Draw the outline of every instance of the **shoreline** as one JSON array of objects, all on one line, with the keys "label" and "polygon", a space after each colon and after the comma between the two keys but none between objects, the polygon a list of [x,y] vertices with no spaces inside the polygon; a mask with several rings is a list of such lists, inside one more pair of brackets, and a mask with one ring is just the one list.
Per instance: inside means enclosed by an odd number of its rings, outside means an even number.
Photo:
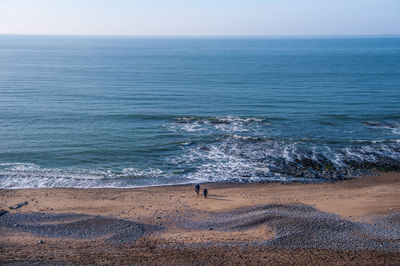
[{"label": "shoreline", "polygon": [[[48,263],[115,263],[126,264],[133,263],[152,264],[156,262],[169,264],[178,263],[193,264],[212,263],[277,263],[277,259],[294,265],[296,260],[306,262],[302,257],[307,256],[314,262],[331,261],[335,264],[350,263],[352,256],[368,264],[371,260],[379,264],[383,262],[400,263],[400,252],[394,252],[400,244],[400,173],[392,172],[331,183],[211,183],[201,184],[202,188],[207,187],[210,196],[206,199],[195,193],[193,184],[144,187],[140,188],[98,188],[94,189],[60,188],[18,189],[0,190],[0,209],[9,211],[0,217],[0,262],[5,263],[29,264],[33,262]],[[8,208],[26,201],[28,204],[14,210]],[[203,254],[209,256],[197,261],[193,259]],[[298,236],[291,232],[296,228],[302,233]],[[70,256],[66,257],[60,253],[61,248]],[[336,238],[344,232],[348,237]],[[117,259],[111,252],[119,254]],[[314,235],[322,235],[322,240]],[[102,256],[99,250],[107,254]],[[331,243],[338,247],[331,248]],[[289,234],[289,241],[285,238]]]},{"label": "shoreline", "polygon": [[[324,189],[337,191],[342,190],[345,192],[357,191],[363,188],[374,187],[389,186],[393,184],[400,185],[400,173],[396,172],[380,172],[375,175],[367,176],[362,176],[340,181],[328,182],[312,182],[314,183],[294,182],[285,183],[277,182],[258,182],[250,183],[228,182],[218,182],[200,183],[202,188],[206,187],[212,192],[207,199],[214,201],[214,206],[208,206],[212,209],[218,211],[235,208],[243,207],[243,200],[238,200],[236,205],[229,202],[229,207],[223,208],[218,203],[218,197],[221,195],[214,195],[213,191],[221,191],[225,193],[224,198],[230,197],[240,199],[240,195],[233,197],[228,194],[244,191],[246,193],[258,193],[258,197],[254,196],[253,202],[265,203],[265,199],[269,203],[280,203],[287,204],[299,202],[303,199],[303,203],[310,205],[317,205],[321,203],[321,198],[315,195],[316,200],[306,196],[312,192],[319,192],[329,197],[329,193],[322,193]],[[61,196],[65,204],[58,209],[59,211],[63,211],[63,207],[76,200],[78,196],[87,192],[92,198],[88,199],[95,201],[100,201],[102,200],[91,196],[96,194],[100,195],[111,196],[112,200],[118,200],[117,194],[123,193],[132,197],[145,194],[162,199],[164,195],[175,194],[175,196],[183,195],[184,199],[193,196],[192,200],[201,200],[197,203],[204,203],[202,196],[194,195],[194,184],[159,185],[129,188],[40,188],[6,189],[0,189],[0,209],[7,209],[11,206],[28,200],[29,204],[23,208],[17,210],[21,212],[45,210],[44,208],[53,204],[58,205],[57,201],[49,202],[46,206],[45,196],[49,196],[55,199]],[[279,193],[288,190],[296,193],[292,195],[286,194],[279,195]],[[39,198],[29,202],[29,198],[36,196],[44,200],[39,202]],[[391,207],[400,210],[400,204]],[[77,193],[75,196],[67,195],[70,193]],[[379,209],[382,205],[381,201],[377,206]],[[385,195],[388,201],[390,195]],[[245,206],[251,206],[248,201]],[[79,213],[87,213],[88,207],[85,211]],[[300,189],[305,188],[304,194]],[[56,196],[55,192],[61,193]],[[268,190],[263,193],[263,189]],[[328,209],[327,212],[333,212]],[[351,198],[355,198],[354,194]],[[106,197],[103,201],[107,201]]]},{"label": "shoreline", "polygon": [[[312,184],[329,183],[333,183],[356,179],[361,178],[365,176],[374,176],[374,174],[369,175],[365,174],[362,174],[357,176],[350,176],[339,179],[310,178],[304,178],[298,177],[292,178],[288,180],[274,180],[248,181],[203,181],[199,180],[180,183],[166,183],[150,185],[127,186],[125,187],[106,186],[102,187],[63,187],[59,186],[51,187],[23,187],[1,188],[0,186],[0,191],[5,190],[14,190],[37,189],[95,189],[133,189],[148,188],[157,187],[180,186],[188,186],[198,184],[256,184]],[[376,175],[379,175],[379,173],[398,173],[395,171],[390,171],[380,172],[378,171]]]}]

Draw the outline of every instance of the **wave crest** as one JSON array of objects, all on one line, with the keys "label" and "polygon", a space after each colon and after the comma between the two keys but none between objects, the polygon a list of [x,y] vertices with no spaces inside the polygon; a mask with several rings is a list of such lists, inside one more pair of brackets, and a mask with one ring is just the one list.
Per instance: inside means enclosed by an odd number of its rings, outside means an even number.
[{"label": "wave crest", "polygon": [[[41,168],[40,166],[30,163],[2,163],[0,166],[0,188],[34,188],[57,187],[91,188],[108,187],[136,187],[151,184],[151,181],[161,176],[165,178],[166,176],[162,170],[153,168],[146,169],[126,168],[119,171],[108,169],[87,169],[65,168]],[[133,178],[136,182],[132,182]]]}]

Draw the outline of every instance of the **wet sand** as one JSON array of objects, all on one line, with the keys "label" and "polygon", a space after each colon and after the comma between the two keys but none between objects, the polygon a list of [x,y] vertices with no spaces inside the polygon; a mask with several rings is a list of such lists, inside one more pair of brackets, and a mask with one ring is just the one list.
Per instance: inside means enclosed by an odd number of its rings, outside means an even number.
[{"label": "wet sand", "polygon": [[[363,177],[336,183],[304,184],[201,184],[209,190],[209,197],[205,199],[194,192],[194,187],[190,185],[126,189],[38,189],[0,190],[0,209],[9,211],[0,217],[0,262],[5,263],[29,264],[36,263],[123,264],[272,264],[327,264],[400,264],[400,173],[382,173],[378,176]],[[14,210],[8,208],[26,201],[27,205]]]}]

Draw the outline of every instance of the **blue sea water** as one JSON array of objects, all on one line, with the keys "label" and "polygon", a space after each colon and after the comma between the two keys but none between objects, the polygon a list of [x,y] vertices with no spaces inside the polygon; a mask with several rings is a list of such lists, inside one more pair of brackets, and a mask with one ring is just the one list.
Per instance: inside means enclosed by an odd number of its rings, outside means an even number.
[{"label": "blue sea water", "polygon": [[2,36],[0,38],[0,188],[63,187],[128,187],[213,181],[277,181],[334,179],[357,175],[370,169],[400,170],[400,37],[262,38],[178,38],[43,36]]}]

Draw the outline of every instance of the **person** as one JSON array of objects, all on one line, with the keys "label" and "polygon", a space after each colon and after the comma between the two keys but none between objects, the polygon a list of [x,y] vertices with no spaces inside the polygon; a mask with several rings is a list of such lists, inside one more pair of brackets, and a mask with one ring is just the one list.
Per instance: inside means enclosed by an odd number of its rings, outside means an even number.
[{"label": "person", "polygon": [[208,192],[209,191],[205,188],[203,191],[204,197],[207,198]]},{"label": "person", "polygon": [[200,184],[196,184],[195,186],[195,190],[198,195],[199,195],[200,188]]}]

